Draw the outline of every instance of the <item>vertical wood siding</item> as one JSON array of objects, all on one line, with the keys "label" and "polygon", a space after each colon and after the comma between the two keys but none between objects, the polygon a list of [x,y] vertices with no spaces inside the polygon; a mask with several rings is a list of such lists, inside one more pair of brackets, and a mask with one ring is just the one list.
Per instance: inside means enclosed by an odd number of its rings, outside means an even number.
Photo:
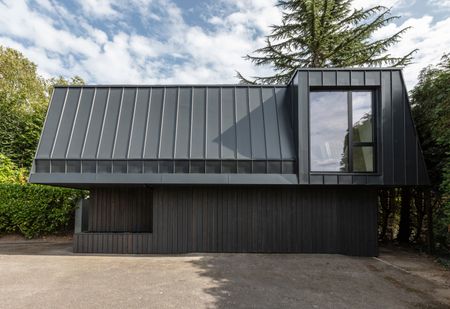
[{"label": "vertical wood siding", "polygon": [[120,187],[111,189],[103,188],[94,188],[91,192],[90,214],[88,220],[88,232],[152,232],[152,218],[153,214],[152,205],[152,191],[145,188]]},{"label": "vertical wood siding", "polygon": [[[377,226],[376,191],[372,189],[320,188],[299,189],[295,188],[258,188],[212,187],[205,188],[189,187],[168,187],[153,189],[153,233],[86,233],[76,234],[74,238],[74,252],[122,253],[166,253],[207,252],[290,252],[313,253],[338,253],[351,255],[372,256],[377,255]],[[98,207],[104,207],[98,212],[91,212],[91,216],[98,216],[97,220],[103,224],[101,217],[107,217],[117,210],[109,205],[125,203],[117,189],[99,189],[92,191]],[[133,198],[129,198],[129,205],[122,209],[121,215],[129,218],[133,210]],[[142,212],[141,216],[152,216],[148,213]],[[144,193],[140,197],[148,197],[150,193]],[[136,194],[129,188],[128,195]],[[148,192],[152,189],[139,189]],[[136,228],[130,223],[131,229]]]}]

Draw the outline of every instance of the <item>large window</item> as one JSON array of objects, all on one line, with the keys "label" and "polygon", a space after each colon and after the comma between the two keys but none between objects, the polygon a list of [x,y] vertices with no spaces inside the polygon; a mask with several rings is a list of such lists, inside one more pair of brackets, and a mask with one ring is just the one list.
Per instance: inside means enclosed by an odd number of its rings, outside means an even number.
[{"label": "large window", "polygon": [[374,140],[373,109],[373,91],[310,91],[310,141],[311,171],[324,172],[374,172]]}]

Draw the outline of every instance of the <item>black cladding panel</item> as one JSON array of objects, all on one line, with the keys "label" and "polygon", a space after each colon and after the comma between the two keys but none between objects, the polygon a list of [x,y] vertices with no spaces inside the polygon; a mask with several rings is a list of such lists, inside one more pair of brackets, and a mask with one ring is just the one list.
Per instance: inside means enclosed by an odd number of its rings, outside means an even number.
[{"label": "black cladding panel", "polygon": [[[298,106],[295,116],[298,130],[293,131],[297,134],[298,156],[298,175],[300,184],[331,184],[335,182],[335,177],[338,176],[338,184],[343,185],[429,185],[429,181],[411,113],[407,92],[401,70],[393,68],[385,69],[299,69],[291,80],[289,87],[298,89],[298,95],[292,96],[294,101]],[[373,154],[376,170],[372,172],[357,173],[356,168],[348,173],[311,170],[310,147],[315,146],[311,144],[311,127],[317,126],[310,117],[311,108],[310,91],[340,91],[372,91],[374,95],[374,116],[373,123],[375,127],[373,144],[360,144],[358,151],[366,151],[366,155],[369,155],[369,150]]]}]

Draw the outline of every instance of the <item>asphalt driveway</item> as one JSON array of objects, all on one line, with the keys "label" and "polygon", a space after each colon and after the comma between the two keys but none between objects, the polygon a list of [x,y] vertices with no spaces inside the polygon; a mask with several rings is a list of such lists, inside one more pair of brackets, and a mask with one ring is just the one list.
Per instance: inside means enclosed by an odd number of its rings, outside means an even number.
[{"label": "asphalt driveway", "polygon": [[450,308],[450,298],[448,274],[428,260],[405,254],[396,254],[386,250],[379,258],[359,258],[335,255],[281,254],[195,254],[172,256],[123,256],[75,255],[70,252],[70,242],[0,242],[0,308],[7,308]]}]

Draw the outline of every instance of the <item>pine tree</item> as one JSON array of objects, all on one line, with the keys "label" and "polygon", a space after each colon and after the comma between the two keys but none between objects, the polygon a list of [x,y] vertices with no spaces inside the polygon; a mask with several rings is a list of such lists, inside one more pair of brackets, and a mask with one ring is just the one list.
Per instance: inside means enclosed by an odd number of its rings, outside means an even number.
[{"label": "pine tree", "polygon": [[266,46],[254,51],[255,55],[248,55],[244,57],[258,66],[265,65],[271,65],[277,73],[273,76],[255,77],[251,81],[238,72],[238,76],[242,83],[260,83],[264,84],[279,83],[286,83],[297,68],[304,67],[355,67],[388,65],[393,66],[401,66],[410,64],[414,50],[401,57],[395,57],[387,53],[387,49],[398,43],[404,33],[409,28],[404,28],[391,36],[376,40],[372,39],[372,35],[378,30],[399,17],[391,15],[391,10],[383,6],[377,6],[367,9],[352,9],[352,0],[280,0],[277,5],[282,9],[282,25],[273,25],[271,34],[266,37]]}]

